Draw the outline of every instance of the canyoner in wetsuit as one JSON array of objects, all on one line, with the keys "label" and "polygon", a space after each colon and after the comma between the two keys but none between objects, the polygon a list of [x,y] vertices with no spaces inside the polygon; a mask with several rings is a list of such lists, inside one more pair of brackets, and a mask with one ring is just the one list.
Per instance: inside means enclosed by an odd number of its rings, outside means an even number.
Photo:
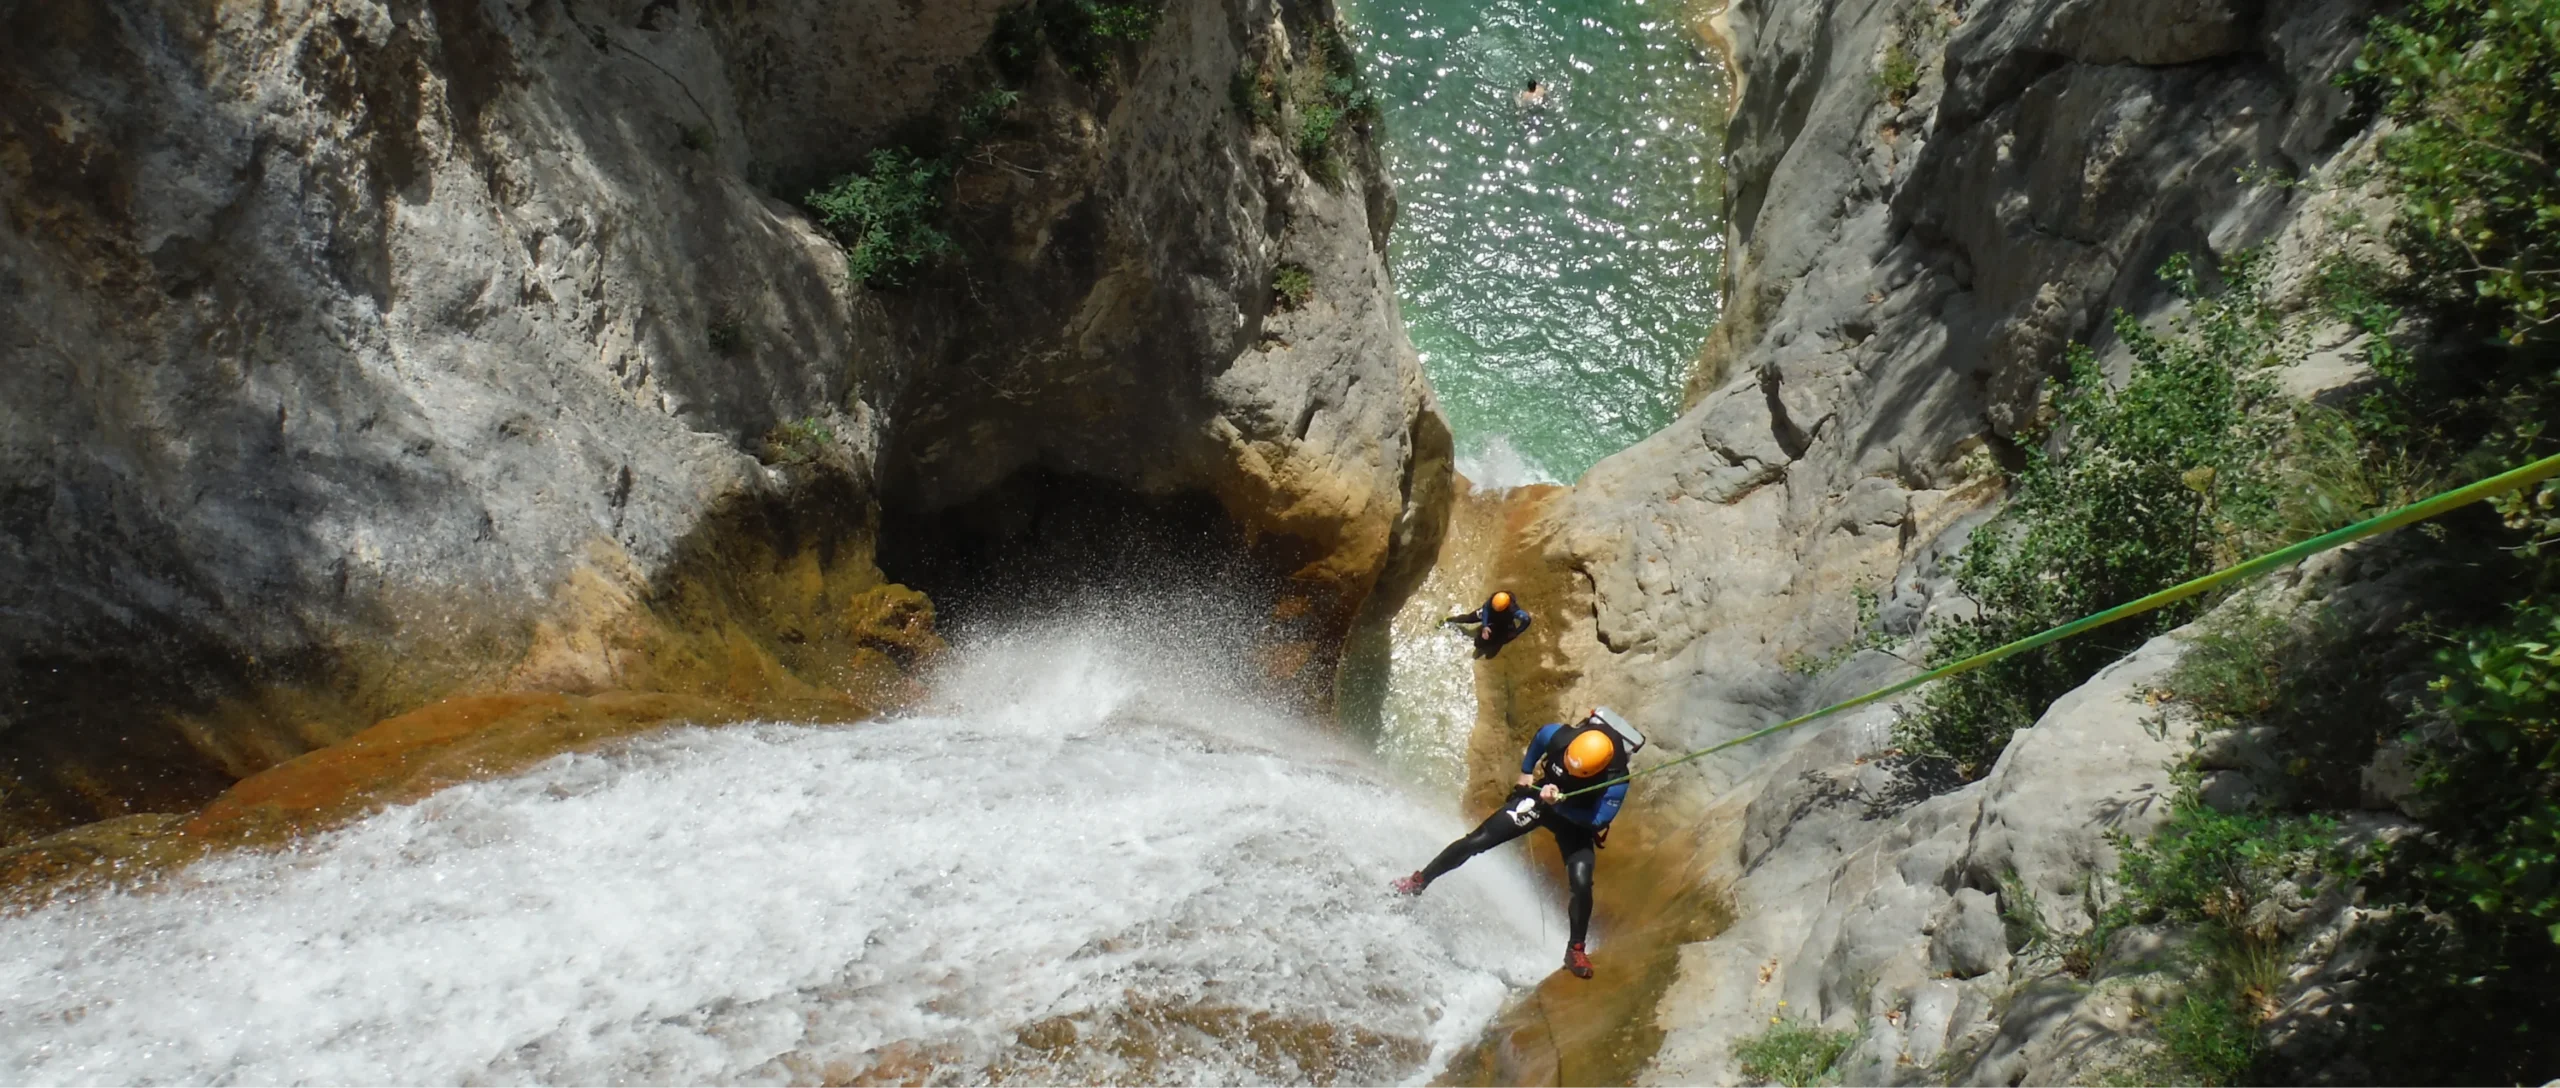
[{"label": "canyoner in wetsuit", "polygon": [[[1604,847],[1609,827],[1624,801],[1631,755],[1645,743],[1641,734],[1610,709],[1603,707],[1584,712],[1573,724],[1553,723],[1540,728],[1523,754],[1520,777],[1508,802],[1470,833],[1450,844],[1423,869],[1393,883],[1396,892],[1419,895],[1431,882],[1477,855],[1540,827],[1547,828],[1559,847],[1570,886],[1570,936],[1563,966],[1578,978],[1591,978],[1594,970],[1584,949],[1593,903],[1593,876],[1597,849]],[[1562,796],[1605,782],[1615,784],[1570,798]]]},{"label": "canyoner in wetsuit", "polygon": [[1517,638],[1529,628],[1533,618],[1527,610],[1518,606],[1510,592],[1497,589],[1478,610],[1449,617],[1443,623],[1474,627],[1475,653],[1479,658],[1490,658],[1509,642]]}]

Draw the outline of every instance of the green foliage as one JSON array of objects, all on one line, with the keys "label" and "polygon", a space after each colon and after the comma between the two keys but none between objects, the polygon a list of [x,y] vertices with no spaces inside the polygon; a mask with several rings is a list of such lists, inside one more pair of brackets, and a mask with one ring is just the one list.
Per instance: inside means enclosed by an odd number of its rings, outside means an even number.
[{"label": "green foliage", "polygon": [[848,247],[848,273],[855,281],[877,288],[903,286],[951,246],[950,239],[934,225],[941,209],[948,170],[943,164],[893,147],[873,151],[867,169],[841,177],[827,187],[810,193],[805,200],[825,226]]},{"label": "green foliage", "polygon": [[817,461],[837,440],[836,435],[823,419],[813,416],[778,424],[765,435],[761,459],[770,464],[807,464]]},{"label": "green foliage", "polygon": [[2173,1001],[2159,1016],[2158,1035],[2168,1059],[2168,1070],[2149,1082],[2219,1086],[2246,1083],[2249,1072],[2257,1063],[2261,1049],[2254,1021],[2222,995],[2189,993]]},{"label": "green foliage", "polygon": [[1379,116],[1375,96],[1361,84],[1356,51],[1337,26],[1321,24],[1311,36],[1308,54],[1285,80],[1286,118],[1294,118],[1294,128],[1289,134],[1294,150],[1313,175],[1327,184],[1337,184],[1342,177],[1341,134],[1352,124],[1373,121]]},{"label": "green foliage", "polygon": [[1249,58],[1232,75],[1229,89],[1231,101],[1240,113],[1260,127],[1276,130],[1279,124],[1281,102],[1279,85],[1265,62]]},{"label": "green foliage", "polygon": [[1272,279],[1273,304],[1283,310],[1295,310],[1307,304],[1314,295],[1314,284],[1311,270],[1304,265],[1292,262],[1283,262],[1275,268]]},{"label": "green foliage", "polygon": [[2157,1022],[2163,1060],[2143,1074],[2153,1081],[2213,1085],[2242,1084],[2261,1059],[2258,1024],[2275,1009],[2287,966],[2280,933],[2262,917],[2261,907],[2288,878],[2303,890],[2315,889],[2337,865],[2338,824],[2326,817],[2221,813],[2199,803],[2191,787],[2180,790],[2169,818],[2149,844],[2115,836],[2121,859],[2118,897],[2101,911],[2087,942],[2099,948],[2127,925],[2168,923],[2201,928],[2200,960]]},{"label": "green foliage", "polygon": [[1738,1041],[1732,1050],[1746,1077],[1796,1088],[1824,1083],[1837,1059],[1855,1039],[1855,1033],[1847,1031],[1826,1031],[1816,1025],[1791,1018],[1777,1020],[1771,1028]]},{"label": "green foliage", "polygon": [[[2262,368],[2279,361],[2280,332],[2275,313],[2261,296],[2254,261],[2233,259],[2224,291],[2206,293],[2185,260],[2173,260],[2163,272],[2191,301],[2191,311],[2168,335],[2154,334],[2120,313],[2115,330],[2134,356],[2129,381],[2113,389],[2086,348],[2069,352],[2070,374],[2056,400],[2057,418],[2030,434],[2009,510],[2002,521],[1977,532],[1958,573],[1959,586],[1983,609],[1978,619],[1941,626],[1933,636],[1932,663],[1954,661],[2208,572],[2249,527],[2268,524],[2278,506],[2263,464],[2285,426]],[[2154,633],[2181,622],[2201,606],[2193,603],[2162,610],[1937,684],[1898,733],[1906,749],[1953,758],[1969,776],[1985,771],[2015,730],[2030,724],[2046,705]],[[2057,430],[2062,440],[2056,453],[2044,449],[2046,436]]]},{"label": "green foliage", "polygon": [[2560,177],[2560,29],[2560,0],[2417,0],[2401,19],[2380,22],[2355,68],[2401,129],[2384,144],[2385,178],[2399,201],[2403,249],[2427,293],[2444,300],[2470,298],[2495,312],[2501,333],[2514,345],[2548,335],[2560,318]]},{"label": "green foliage", "polygon": [[2470,631],[2436,657],[2443,674],[2430,686],[2438,698],[2432,729],[2421,733],[2421,772],[2415,784],[2436,841],[2421,868],[2424,879],[2416,897],[2435,910],[2475,912],[2507,924],[2541,928],[2560,945],[2560,701],[2560,610],[2539,602],[2518,608],[2506,624]]},{"label": "green foliage", "polygon": [[1038,0],[1039,31],[1065,69],[1092,81],[1107,81],[1115,76],[1120,47],[1142,43],[1150,38],[1162,15],[1161,0]]},{"label": "green foliage", "polygon": [[994,132],[1020,101],[1020,92],[1009,88],[990,88],[977,96],[961,111],[960,120],[964,135],[972,139],[982,138]]},{"label": "green foliage", "polygon": [[2338,832],[2335,822],[2324,817],[2217,812],[2187,792],[2174,801],[2171,817],[2148,844],[2119,837],[2121,892],[2100,918],[2101,927],[2110,930],[2137,923],[2213,924],[2244,935],[2266,936],[2252,920],[2257,907],[2286,877],[2307,880],[2322,873],[2322,855]]},{"label": "green foliage", "polygon": [[1921,76],[1918,60],[1902,41],[1897,40],[1888,46],[1875,77],[1876,85],[1893,105],[1899,106],[1913,95],[1919,87]]}]

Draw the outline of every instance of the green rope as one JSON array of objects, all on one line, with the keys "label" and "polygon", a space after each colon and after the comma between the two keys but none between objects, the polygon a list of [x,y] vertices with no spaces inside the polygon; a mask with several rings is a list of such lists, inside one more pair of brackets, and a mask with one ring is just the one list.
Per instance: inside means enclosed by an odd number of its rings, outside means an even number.
[{"label": "green rope", "polygon": [[2295,544],[2086,617],[2072,621],[1859,696],[1699,750],[1616,779],[1562,794],[1569,797],[1597,791],[1911,690],[1929,682],[1975,670],[2005,658],[2165,606],[2298,560],[2560,475],[2560,455],[2554,455],[2367,520]]}]

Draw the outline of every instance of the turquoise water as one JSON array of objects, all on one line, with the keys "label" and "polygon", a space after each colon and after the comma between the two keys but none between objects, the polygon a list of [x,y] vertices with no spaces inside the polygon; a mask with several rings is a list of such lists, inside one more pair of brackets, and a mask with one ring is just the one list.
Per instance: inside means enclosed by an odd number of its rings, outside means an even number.
[{"label": "turquoise water", "polygon": [[[1359,33],[1368,78],[1385,103],[1388,165],[1403,204],[1390,257],[1409,330],[1459,440],[1462,470],[1482,484],[1573,479],[1595,462],[1670,422],[1690,363],[1718,312],[1715,282],[1721,262],[1720,144],[1724,83],[1721,60],[1700,47],[1684,23],[1688,0],[1347,0],[1343,7]],[[1549,84],[1544,105],[1523,107],[1516,98],[1531,77]]]}]

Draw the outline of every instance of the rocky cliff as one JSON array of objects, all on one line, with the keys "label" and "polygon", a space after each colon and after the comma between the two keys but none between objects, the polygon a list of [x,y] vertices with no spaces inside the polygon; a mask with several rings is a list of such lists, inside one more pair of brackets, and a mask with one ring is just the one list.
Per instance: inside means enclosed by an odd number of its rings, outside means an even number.
[{"label": "rocky cliff", "polygon": [[[2075,341],[2121,374],[2127,356],[2108,326],[2114,310],[2158,320],[2179,305],[2154,270],[2176,253],[2213,264],[2250,246],[2275,254],[2277,290],[2299,293],[2313,251],[2352,192],[2263,180],[2314,175],[2368,152],[2371,134],[2333,78],[2352,61],[2372,9],[2351,3],[1980,0],[1970,3],[1739,0],[1713,18],[1729,37],[1740,87],[1729,131],[1727,310],[1674,425],[1596,466],[1572,489],[1522,500],[1504,571],[1545,612],[1530,639],[1483,672],[1472,781],[1492,783],[1531,729],[1572,707],[1611,702],[1653,731],[1661,759],[1908,676],[1911,664],[1882,651],[1839,655],[1860,629],[1903,638],[1975,607],[1953,592],[1951,559],[2003,498],[2002,474]],[[2061,1082],[2122,1056],[2090,1049],[2088,1020],[2127,1016],[2132,1004],[2028,990],[2033,971],[2009,972],[2019,896],[2035,894],[2059,927],[2113,863],[2109,832],[2142,836],[2156,821],[2187,726],[2163,727],[2143,701],[2179,644],[2161,640],[2061,701],[1970,786],[1895,758],[1892,705],[1868,709],[1646,780],[1629,809],[1658,855],[1700,860],[1707,890],[1730,897],[1733,927],[1681,950],[1677,975],[1652,1005],[1661,1043],[1641,1079],[1669,1084],[1735,1081],[1732,1045],[1784,1015],[1856,1030],[1860,1042],[1841,1068],[1852,1083],[1964,1078]],[[1634,906],[1614,918],[1622,948],[1675,932]],[[2292,385],[2311,392],[2349,377],[2314,366]]]},{"label": "rocky cliff", "polygon": [[[16,6],[0,50],[0,736],[10,837],[135,810],[171,810],[373,722],[455,694],[642,690],[846,714],[896,700],[901,675],[935,644],[932,603],[889,578],[966,595],[980,567],[938,561],[960,525],[1050,545],[1141,523],[1251,573],[1276,684],[1324,701],[1346,631],[1418,580],[1438,540],[1449,448],[1390,296],[1380,254],[1395,205],[1363,131],[1346,125],[1340,166],[1324,179],[1228,92],[1238,72],[1315,64],[1334,13],[1321,1],[1203,0],[1133,5],[1116,36],[1096,32],[1090,5],[498,0],[262,4],[81,3]],[[818,228],[800,200],[884,146],[940,161],[946,253],[907,288],[878,291],[849,278],[844,240]],[[1313,289],[1276,307],[1272,277],[1284,261],[1307,271]]]}]

